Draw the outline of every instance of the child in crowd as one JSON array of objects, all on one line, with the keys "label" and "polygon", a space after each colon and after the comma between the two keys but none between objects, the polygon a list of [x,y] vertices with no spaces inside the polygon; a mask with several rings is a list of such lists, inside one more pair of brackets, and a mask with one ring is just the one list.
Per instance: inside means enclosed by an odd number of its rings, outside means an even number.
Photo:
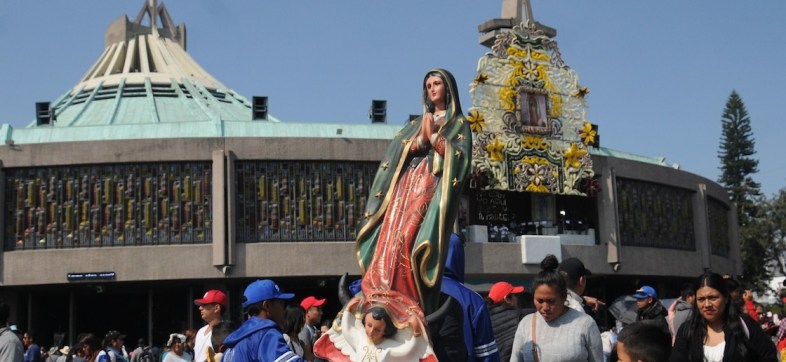
[{"label": "child in crowd", "polygon": [[642,321],[627,326],[619,333],[617,341],[617,356],[620,362],[660,362],[669,360],[671,349],[671,338],[661,328],[647,321]]}]

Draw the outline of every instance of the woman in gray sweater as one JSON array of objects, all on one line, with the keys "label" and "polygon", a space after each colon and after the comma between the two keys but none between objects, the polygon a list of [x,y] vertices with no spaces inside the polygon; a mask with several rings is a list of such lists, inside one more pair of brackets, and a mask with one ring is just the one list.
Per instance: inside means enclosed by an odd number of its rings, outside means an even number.
[{"label": "woman in gray sweater", "polygon": [[565,306],[567,295],[566,282],[556,269],[559,263],[554,255],[548,255],[541,263],[541,269],[533,283],[534,302],[537,312],[524,317],[519,324],[513,343],[511,362],[527,361],[544,362],[603,362],[602,344],[598,327],[591,317]]}]

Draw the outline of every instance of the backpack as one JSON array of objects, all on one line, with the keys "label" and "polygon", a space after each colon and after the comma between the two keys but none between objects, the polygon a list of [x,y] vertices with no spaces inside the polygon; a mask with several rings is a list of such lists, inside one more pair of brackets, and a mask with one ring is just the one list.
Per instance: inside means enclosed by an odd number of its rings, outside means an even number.
[{"label": "backpack", "polygon": [[139,356],[137,357],[137,361],[140,362],[151,362],[155,361],[151,347],[145,347],[139,352]]}]

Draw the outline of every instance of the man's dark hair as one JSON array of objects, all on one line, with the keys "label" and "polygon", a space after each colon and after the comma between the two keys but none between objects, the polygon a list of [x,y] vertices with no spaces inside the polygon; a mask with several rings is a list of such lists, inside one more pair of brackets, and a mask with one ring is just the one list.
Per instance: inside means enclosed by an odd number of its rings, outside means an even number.
[{"label": "man's dark hair", "polygon": [[228,320],[224,320],[215,325],[212,330],[211,340],[211,344],[214,351],[219,352],[223,352],[221,349],[227,336],[234,331],[236,327],[234,323]]},{"label": "man's dark hair", "polygon": [[258,316],[263,309],[262,303],[265,301],[261,301],[256,303],[255,303],[248,306],[245,310],[245,316],[247,319],[254,316]]},{"label": "man's dark hair", "polygon": [[689,283],[684,283],[681,288],[680,295],[683,300],[685,300],[690,296],[695,296],[695,291],[694,293],[693,285]]},{"label": "man's dark hair", "polygon": [[10,307],[4,301],[0,301],[0,326],[5,326],[7,323],[10,316]]},{"label": "man's dark hair", "polygon": [[662,329],[651,321],[641,321],[624,327],[618,336],[618,343],[622,343],[625,347],[625,351],[632,360],[637,360],[645,362],[650,362],[669,361],[671,350],[671,338]]},{"label": "man's dark hair", "polygon": [[730,292],[737,291],[739,290],[741,286],[740,283],[732,276],[727,274],[722,276],[723,278],[726,282],[727,288]]}]

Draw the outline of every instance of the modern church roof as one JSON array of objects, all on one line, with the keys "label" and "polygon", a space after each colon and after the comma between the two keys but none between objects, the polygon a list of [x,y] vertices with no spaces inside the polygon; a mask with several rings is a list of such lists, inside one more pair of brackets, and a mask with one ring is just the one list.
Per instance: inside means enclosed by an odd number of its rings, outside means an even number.
[{"label": "modern church roof", "polygon": [[147,0],[133,22],[123,15],[112,23],[106,31],[104,51],[76,85],[49,105],[37,105],[37,112],[46,116],[38,117],[25,128],[16,130],[7,124],[0,127],[0,133],[7,143],[12,141],[17,144],[121,139],[200,137],[334,137],[391,138],[399,127],[376,124],[349,126],[345,125],[311,124],[307,127],[295,124],[282,124],[275,116],[253,117],[252,102],[222,84],[198,64],[186,51],[186,24],[175,25],[164,4],[157,4],[156,0]]}]

